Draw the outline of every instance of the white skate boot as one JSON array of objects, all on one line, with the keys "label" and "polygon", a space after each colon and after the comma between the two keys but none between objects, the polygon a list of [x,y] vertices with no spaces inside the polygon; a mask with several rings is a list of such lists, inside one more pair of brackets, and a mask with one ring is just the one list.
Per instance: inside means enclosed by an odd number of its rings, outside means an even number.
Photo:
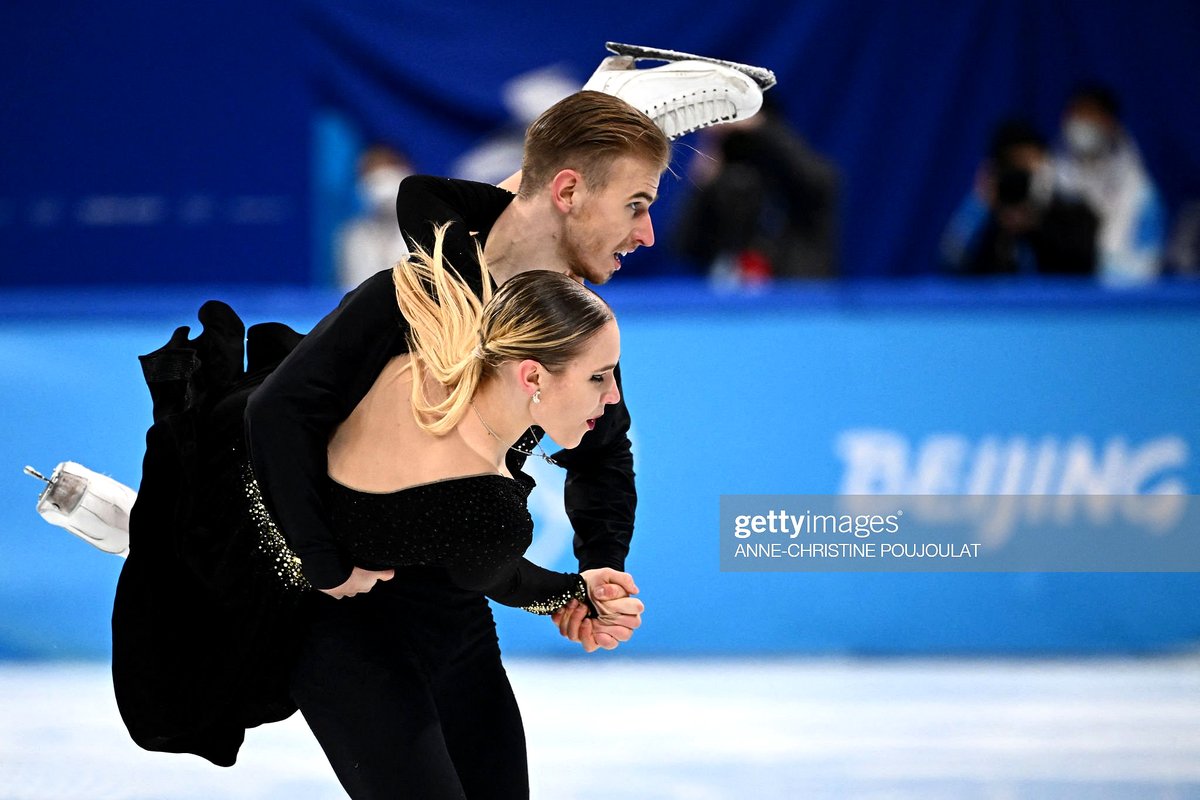
[{"label": "white skate boot", "polygon": [[25,472],[46,482],[46,486],[38,498],[37,511],[47,522],[64,528],[100,550],[124,557],[128,555],[129,539],[129,513],[137,496],[136,491],[112,478],[96,473],[77,463],[68,461],[60,463],[48,479],[32,467],[26,467]]},{"label": "white skate boot", "polygon": [[[606,47],[616,55],[605,58],[582,89],[608,93],[624,100],[650,117],[670,139],[717,124],[750,118],[762,107],[762,92],[775,84],[775,74],[766,69],[684,53],[609,42]],[[660,66],[641,70],[635,68],[638,60],[659,60],[669,62]]]}]

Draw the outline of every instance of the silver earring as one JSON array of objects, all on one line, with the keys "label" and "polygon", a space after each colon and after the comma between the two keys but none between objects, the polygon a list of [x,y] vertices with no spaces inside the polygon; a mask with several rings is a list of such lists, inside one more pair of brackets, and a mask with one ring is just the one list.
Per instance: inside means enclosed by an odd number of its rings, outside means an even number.
[{"label": "silver earring", "polygon": [[541,402],[540,393],[540,389],[535,391],[535,393],[533,394],[531,399],[533,404],[538,404]]}]

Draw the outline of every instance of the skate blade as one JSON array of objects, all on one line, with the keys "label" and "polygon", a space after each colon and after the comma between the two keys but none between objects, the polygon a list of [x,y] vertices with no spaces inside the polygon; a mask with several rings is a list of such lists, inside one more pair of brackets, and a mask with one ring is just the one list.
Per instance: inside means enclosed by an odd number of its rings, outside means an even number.
[{"label": "skate blade", "polygon": [[615,55],[632,57],[636,60],[653,60],[670,61],[691,60],[717,64],[739,71],[751,78],[765,91],[775,85],[777,81],[775,74],[766,68],[677,51],[613,42],[606,42],[606,49]]}]

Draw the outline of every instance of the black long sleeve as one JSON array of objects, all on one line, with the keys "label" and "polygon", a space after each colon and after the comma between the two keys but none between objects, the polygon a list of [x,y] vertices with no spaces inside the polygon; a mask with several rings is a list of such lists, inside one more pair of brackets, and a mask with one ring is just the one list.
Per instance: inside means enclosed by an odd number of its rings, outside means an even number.
[{"label": "black long sleeve", "polygon": [[[305,577],[317,588],[332,588],[347,580],[354,566],[336,542],[324,507],[323,490],[328,470],[327,444],[336,427],[351,414],[391,358],[407,351],[407,326],[397,306],[390,270],[382,270],[346,296],[338,308],[324,318],[251,397],[246,410],[246,435],[252,463],[265,503],[302,562]],[[431,249],[434,222],[451,222],[444,245],[446,257],[478,295],[482,290],[471,231],[485,234],[512,198],[512,194],[490,186],[415,175],[402,182],[397,203],[401,228],[410,240]]]},{"label": "black long sleeve", "polygon": [[391,358],[407,350],[405,325],[395,300],[390,270],[384,270],[347,295],[337,309],[323,319],[250,397],[245,414],[246,436],[252,465],[262,491],[264,502],[301,561],[304,574],[315,588],[333,588],[348,579],[353,566],[336,542],[325,513],[323,488],[327,479],[327,445],[330,437],[339,423],[349,416]]},{"label": "black long sleeve", "polygon": [[480,591],[490,598],[504,605],[519,608],[537,614],[551,614],[572,599],[587,601],[586,584],[579,574],[550,571],[521,557],[503,564],[487,568],[468,568],[456,565],[449,569],[451,579],[458,585],[464,588]]},{"label": "black long sleeve", "polygon": [[419,175],[407,177],[401,184],[397,197],[397,218],[399,226],[407,241],[431,253],[433,246],[435,226],[450,222],[443,243],[443,258],[453,267],[478,296],[482,295],[482,286],[478,263],[477,243],[482,248],[496,220],[515,196],[497,187],[473,182]]}]

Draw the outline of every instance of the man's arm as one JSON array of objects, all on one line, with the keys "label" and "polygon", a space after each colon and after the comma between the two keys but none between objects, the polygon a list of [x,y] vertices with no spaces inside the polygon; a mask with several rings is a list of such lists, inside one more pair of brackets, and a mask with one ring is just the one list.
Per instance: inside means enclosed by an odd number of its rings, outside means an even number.
[{"label": "man's arm", "polygon": [[[407,351],[406,326],[397,306],[390,270],[383,270],[345,297],[340,306],[318,325],[250,398],[246,414],[246,433],[252,464],[267,506],[302,562],[304,574],[317,589],[340,587],[351,575],[353,567],[335,541],[324,507],[328,440],[336,428],[357,406],[390,358]],[[463,267],[463,277],[478,294],[481,290],[478,270],[470,267],[476,259],[471,231],[487,231],[513,196],[490,186],[415,175],[402,182],[397,199],[398,222],[407,239],[431,250],[434,224],[453,221],[445,242],[445,255],[451,264]]]},{"label": "man's arm", "polygon": [[477,243],[484,243],[496,220],[512,201],[512,193],[487,184],[421,175],[408,176],[401,184],[397,198],[397,218],[400,229],[409,243],[418,245],[427,252],[432,252],[435,226],[450,222],[443,243],[443,256],[478,297],[483,295],[478,262]]},{"label": "man's arm", "polygon": [[350,415],[390,358],[406,350],[403,321],[395,300],[390,270],[383,270],[345,297],[339,307],[325,317],[249,398],[244,420],[250,459],[266,505],[300,559],[305,576],[318,590],[340,586],[351,575],[352,565],[337,544],[328,523],[324,505],[328,440],[338,424]]}]

